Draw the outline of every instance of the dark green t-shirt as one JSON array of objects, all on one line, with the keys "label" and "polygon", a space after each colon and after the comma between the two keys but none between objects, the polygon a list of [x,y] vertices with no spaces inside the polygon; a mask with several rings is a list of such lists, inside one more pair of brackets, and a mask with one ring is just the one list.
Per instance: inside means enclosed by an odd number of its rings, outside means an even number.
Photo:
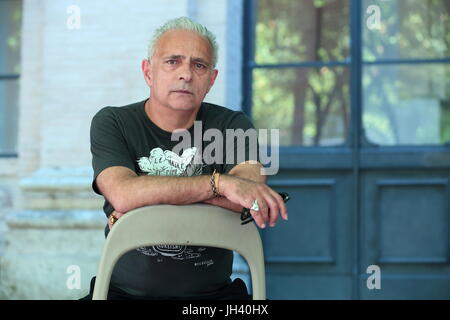
[{"label": "dark green t-shirt", "polygon": [[[139,175],[166,175],[189,176],[205,174],[210,175],[214,169],[221,173],[227,173],[237,164],[244,160],[258,160],[258,149],[251,139],[245,139],[245,144],[240,144],[235,136],[227,136],[227,129],[254,129],[253,125],[244,113],[207,103],[203,103],[197,115],[196,122],[189,130],[190,138],[183,140],[185,149],[179,149],[181,140],[171,141],[172,133],[162,130],[149,119],[144,108],[146,100],[139,102],[121,107],[105,107],[94,116],[91,126],[91,147],[94,176],[92,186],[96,193],[101,194],[96,185],[95,179],[102,170],[114,166],[123,166],[131,169]],[[116,263],[110,283],[134,295],[156,297],[189,297],[211,294],[230,283],[233,256],[231,251],[218,248],[186,246],[154,246],[138,248],[127,253]],[[108,217],[114,209],[105,198],[104,211]],[[210,137],[220,132],[223,136],[222,144]],[[209,137],[203,138],[204,132],[210,132]],[[106,224],[105,237],[110,230]],[[210,150],[222,150],[221,154]]]}]

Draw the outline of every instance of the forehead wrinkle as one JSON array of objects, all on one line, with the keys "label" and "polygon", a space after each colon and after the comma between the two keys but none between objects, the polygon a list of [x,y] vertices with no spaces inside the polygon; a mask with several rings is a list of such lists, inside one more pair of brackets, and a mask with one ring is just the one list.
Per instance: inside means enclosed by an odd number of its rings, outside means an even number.
[{"label": "forehead wrinkle", "polygon": [[[162,57],[163,60],[168,59],[180,59],[184,60],[188,58],[187,57],[183,55],[174,54],[164,55]],[[200,57],[191,57],[189,61],[198,62],[204,63],[209,65],[210,63],[207,59]]]},{"label": "forehead wrinkle", "polygon": [[163,55],[163,59],[169,59],[167,58],[178,59],[184,59],[187,57],[183,55],[173,54],[169,54],[167,55]]},{"label": "forehead wrinkle", "polygon": [[[173,54],[169,52],[174,51],[179,49],[173,49],[173,44],[170,42],[174,41],[183,48],[187,46],[182,41],[187,41],[186,38],[179,34],[182,33],[193,35],[201,39],[206,46],[204,47],[200,44],[195,45],[192,49],[201,55],[200,57],[193,57],[191,60],[197,59],[199,60],[201,59],[209,64],[211,63],[207,62],[212,59],[212,49],[211,45],[208,40],[192,31],[184,30],[171,30],[162,35],[155,44],[155,55],[158,55],[158,51],[160,57],[177,56],[185,58],[185,56],[177,53]],[[175,33],[179,33],[177,38],[174,35]],[[208,59],[205,57],[209,55],[211,59]],[[188,46],[192,44],[189,42]],[[178,40],[181,38],[183,40]]]}]

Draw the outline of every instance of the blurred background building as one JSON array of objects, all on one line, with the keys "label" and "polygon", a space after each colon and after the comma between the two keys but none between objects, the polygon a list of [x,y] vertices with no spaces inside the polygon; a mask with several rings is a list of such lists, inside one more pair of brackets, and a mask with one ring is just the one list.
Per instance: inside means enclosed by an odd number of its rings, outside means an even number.
[{"label": "blurred background building", "polygon": [[[105,0],[0,0],[0,299],[77,299],[87,294],[91,277],[95,275],[104,240],[103,230],[106,220],[102,210],[103,199],[91,191],[92,170],[90,166],[89,129],[91,118],[101,108],[108,105],[119,106],[145,99],[149,93],[140,71],[141,60],[146,57],[148,43],[155,29],[170,18],[188,16],[206,25],[217,37],[219,45],[219,78],[205,100],[246,112],[258,128],[280,129],[280,169],[278,175],[269,177],[269,184],[277,190],[289,192],[292,198],[288,203],[289,222],[279,222],[276,228],[261,232],[265,250],[268,299],[450,299],[450,2],[445,0],[150,0],[109,1]],[[246,264],[237,257],[234,275],[248,280]],[[80,284],[73,280],[78,273]]]}]

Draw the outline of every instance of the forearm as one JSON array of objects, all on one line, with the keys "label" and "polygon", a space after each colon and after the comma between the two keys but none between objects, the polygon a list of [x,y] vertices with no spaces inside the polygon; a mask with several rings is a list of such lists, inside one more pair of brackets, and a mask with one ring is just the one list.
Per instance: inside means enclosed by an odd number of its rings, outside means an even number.
[{"label": "forearm", "polygon": [[256,182],[261,183],[265,183],[266,181],[266,176],[261,173],[264,169],[262,165],[259,163],[251,163],[247,161],[238,165],[231,169],[228,175],[230,175],[250,180]]},{"label": "forearm", "polygon": [[[213,197],[202,202],[209,204],[219,206],[237,212],[241,212],[244,207],[231,201],[224,197]],[[237,177],[261,183],[265,183],[266,177],[261,175],[253,170],[240,170],[227,175],[229,177]],[[224,188],[224,185],[220,183],[220,178],[219,180],[219,192],[221,191],[221,187]],[[222,181],[226,178],[224,174],[220,174]]]},{"label": "forearm", "polygon": [[[261,168],[263,167],[260,163],[252,164],[248,162],[245,162],[236,166],[227,174],[220,174],[221,178],[219,179],[219,192],[224,191],[223,188],[225,188],[225,184],[221,184],[220,182],[222,179],[222,183],[227,177],[236,177],[245,179],[260,183],[266,183],[266,176],[261,174]],[[234,211],[238,212],[242,211],[243,207],[242,206],[231,201],[224,197],[217,198],[213,198],[203,201],[205,203],[218,206]]]},{"label": "forearm", "polygon": [[120,202],[120,208],[114,208],[121,212],[127,212],[136,208],[150,205],[161,204],[167,204],[182,205],[200,202],[207,200],[213,197],[210,182],[210,176],[203,175],[201,176],[184,177],[162,176],[145,176],[131,177],[125,180],[120,188],[123,196]]},{"label": "forearm", "polygon": [[[236,201],[231,201],[226,197],[214,199],[210,183],[210,175],[186,177],[164,176],[137,176],[130,170],[118,167],[114,167],[107,169],[101,173],[97,179],[100,190],[117,211],[124,213],[137,208],[150,205],[161,204],[170,204],[181,205],[202,202],[220,206],[235,211],[241,211],[242,207],[239,206]],[[222,196],[229,188],[233,188],[235,179],[244,179],[260,183],[265,183],[265,176],[260,174],[260,166],[244,163],[235,167],[227,174],[221,175],[218,185],[219,192]]]},{"label": "forearm", "polygon": [[[258,199],[259,210],[249,210],[259,227],[264,228],[268,222],[270,226],[274,226],[280,213],[284,220],[288,219],[286,207],[281,196],[263,182],[258,182],[232,174],[220,175],[218,191],[222,197],[214,198],[210,183],[211,176],[177,177],[145,176],[138,177],[125,170],[118,169],[115,174],[113,169],[104,177],[99,185],[100,191],[109,199],[115,199],[111,203],[117,212],[121,214],[136,208],[156,204],[186,204],[203,202],[222,207],[235,211],[241,211],[243,207],[248,208]],[[248,170],[257,170],[256,166]],[[258,173],[253,175],[258,178]],[[120,184],[115,183],[120,180]]]},{"label": "forearm", "polygon": [[243,208],[241,205],[234,203],[227,199],[223,197],[213,197],[202,202],[204,203],[217,206],[234,211],[239,212],[241,212]]}]

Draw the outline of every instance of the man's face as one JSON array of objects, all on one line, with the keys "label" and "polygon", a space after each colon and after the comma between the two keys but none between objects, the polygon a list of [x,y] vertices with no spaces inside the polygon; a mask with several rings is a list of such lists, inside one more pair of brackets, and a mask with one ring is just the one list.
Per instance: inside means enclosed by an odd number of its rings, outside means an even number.
[{"label": "man's face", "polygon": [[199,108],[205,96],[213,85],[217,75],[217,70],[212,69],[212,49],[207,39],[192,31],[180,30],[171,30],[162,35],[156,44],[155,51],[150,63],[143,61],[143,70],[147,83],[151,89],[151,100],[158,105],[176,110],[194,110]]}]

